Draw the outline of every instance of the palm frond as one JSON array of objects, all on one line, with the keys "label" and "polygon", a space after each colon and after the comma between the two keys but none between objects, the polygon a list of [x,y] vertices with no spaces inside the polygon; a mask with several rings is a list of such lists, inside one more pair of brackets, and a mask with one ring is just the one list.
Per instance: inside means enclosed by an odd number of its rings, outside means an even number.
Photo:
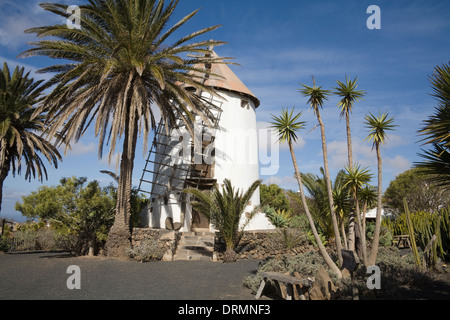
[{"label": "palm frond", "polygon": [[346,114],[351,113],[354,103],[362,99],[362,97],[367,93],[363,90],[356,90],[358,86],[357,81],[357,76],[352,80],[346,77],[344,83],[338,80],[336,81],[338,85],[335,89],[334,94],[338,95],[342,99],[337,103],[340,108],[340,118],[344,117]]}]

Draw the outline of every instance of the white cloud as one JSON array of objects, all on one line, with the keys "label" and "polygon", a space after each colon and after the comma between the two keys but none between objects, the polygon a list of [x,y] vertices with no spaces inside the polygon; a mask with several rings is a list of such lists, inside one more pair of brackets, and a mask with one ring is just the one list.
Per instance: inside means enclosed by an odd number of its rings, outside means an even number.
[{"label": "white cloud", "polygon": [[97,148],[97,146],[95,143],[91,142],[87,144],[86,144],[82,142],[79,142],[72,145],[71,144],[71,148],[68,152],[68,156],[69,154],[72,156],[77,156],[95,152]]},{"label": "white cloud", "polygon": [[411,161],[400,155],[396,155],[396,156],[392,158],[390,157],[385,157],[383,160],[383,165],[387,167],[391,170],[392,170],[394,175],[396,175],[407,170],[411,168]]},{"label": "white cloud", "polygon": [[[38,5],[44,1],[38,0],[17,1],[11,0],[2,0],[0,7],[0,19],[1,23],[0,28],[0,44],[12,50],[16,50],[27,42],[36,39],[34,34],[28,34],[24,33],[25,30],[34,27],[60,23],[64,23],[65,19],[56,15],[46,11]],[[58,3],[78,4],[80,0],[63,0]]]},{"label": "white cloud", "polygon": [[274,184],[286,189],[291,189],[296,190],[298,189],[298,185],[297,181],[294,177],[293,175],[291,176],[280,177],[276,176],[270,176],[269,178],[265,179],[263,183],[267,185]]}]

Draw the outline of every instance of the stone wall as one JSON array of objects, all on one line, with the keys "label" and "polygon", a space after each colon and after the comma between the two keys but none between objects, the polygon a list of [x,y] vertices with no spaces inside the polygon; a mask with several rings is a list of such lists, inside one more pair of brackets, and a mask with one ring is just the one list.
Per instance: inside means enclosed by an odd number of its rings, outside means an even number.
[{"label": "stone wall", "polygon": [[[298,234],[291,230],[290,233],[292,240],[289,250],[286,245],[286,240],[282,233],[278,230],[263,230],[261,231],[246,231],[241,239],[240,244],[236,250],[237,254],[236,259],[255,259],[278,258],[287,254],[295,255],[311,251],[318,251],[315,247],[309,244],[302,234]],[[132,234],[132,245],[137,246],[147,239],[157,239],[161,248],[165,252],[163,260],[170,261],[173,259],[180,235],[178,231],[162,229],[146,228],[134,228]],[[222,257],[225,247],[223,240],[220,238],[219,233],[216,233],[214,248],[215,255],[215,260],[222,261]]]},{"label": "stone wall", "polygon": [[176,245],[178,240],[178,232],[171,230],[162,229],[146,228],[134,228],[132,234],[132,246],[138,246],[144,241],[148,239],[154,239],[158,240],[158,244],[165,253],[162,259],[166,261],[171,261],[176,249]]},{"label": "stone wall", "polygon": [[[275,257],[279,259],[282,255],[289,254],[296,255],[298,254],[317,250],[314,246],[310,245],[306,239],[302,235],[291,232],[292,240],[290,248],[288,250],[286,241],[282,233],[278,230],[264,230],[260,231],[246,231],[243,236],[237,249],[237,259],[263,259]],[[224,243],[216,233],[215,250],[218,260],[222,260],[222,255],[225,249]]]}]

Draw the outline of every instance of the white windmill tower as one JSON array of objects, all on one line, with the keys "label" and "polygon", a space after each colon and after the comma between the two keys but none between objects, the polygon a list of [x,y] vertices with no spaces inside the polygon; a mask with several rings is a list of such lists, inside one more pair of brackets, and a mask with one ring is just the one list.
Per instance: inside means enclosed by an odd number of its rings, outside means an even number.
[{"label": "white windmill tower", "polygon": [[[229,179],[235,188],[245,191],[255,181],[259,179],[258,136],[255,112],[260,103],[256,97],[231,70],[225,63],[213,63],[207,66],[215,76],[210,76],[205,79],[205,85],[214,88],[219,96],[213,96],[207,92],[201,92],[202,97],[211,102],[213,106],[211,110],[215,117],[214,129],[209,129],[199,118],[195,129],[195,136],[192,140],[181,120],[166,133],[163,119],[157,128],[155,136],[140,183],[139,190],[150,194],[150,203],[142,219],[145,227],[160,228],[173,228],[181,231],[202,230],[215,230],[208,219],[193,210],[190,204],[190,195],[182,192],[183,188],[194,187],[204,191],[210,189],[216,184],[221,187],[225,178]],[[249,230],[274,229],[263,213],[258,213],[244,229]],[[260,203],[259,188],[254,194],[249,205],[242,216],[241,225],[245,222],[248,215]],[[217,54],[212,50],[212,58],[218,58]],[[206,68],[203,64],[197,68]],[[150,186],[149,190],[145,187]]]}]

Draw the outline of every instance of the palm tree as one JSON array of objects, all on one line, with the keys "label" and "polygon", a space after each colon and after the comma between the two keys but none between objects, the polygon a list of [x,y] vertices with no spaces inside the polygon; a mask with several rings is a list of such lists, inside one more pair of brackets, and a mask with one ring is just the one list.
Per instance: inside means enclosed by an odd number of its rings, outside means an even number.
[{"label": "palm tree", "polygon": [[422,150],[424,154],[418,154],[425,160],[416,164],[416,166],[423,168],[427,174],[435,174],[437,182],[448,189],[450,189],[450,135],[449,131],[450,123],[450,64],[444,64],[441,66],[437,66],[434,73],[430,78],[431,85],[433,90],[432,96],[438,101],[438,105],[435,109],[435,113],[426,120],[425,119],[423,128],[419,131],[419,135],[425,137],[420,141],[424,141],[424,144],[431,144],[431,150]]},{"label": "palm tree", "polygon": [[353,165],[352,150],[352,143],[350,125],[350,115],[352,112],[353,107],[356,102],[362,99],[366,92],[362,90],[355,90],[358,86],[356,76],[353,80],[349,80],[346,76],[345,83],[337,80],[338,87],[335,88],[336,91],[334,93],[342,98],[337,105],[340,107],[340,116],[341,120],[345,115],[346,123],[347,136],[348,154],[348,165],[351,166]]},{"label": "palm tree", "polygon": [[[353,164],[352,147],[352,142],[350,126],[350,115],[352,111],[354,105],[359,99],[360,101],[365,94],[365,91],[361,90],[356,90],[358,86],[356,76],[353,80],[349,80],[346,76],[345,83],[337,80],[338,87],[335,88],[335,94],[341,97],[341,99],[338,104],[340,108],[340,116],[341,120],[345,115],[346,123],[347,136],[348,154],[348,165],[350,168]],[[354,250],[355,241],[354,236],[354,215],[352,212],[349,223],[349,246],[351,250]]]},{"label": "palm tree", "polygon": [[[193,194],[196,199],[192,204],[193,209],[203,214],[209,218],[211,222],[219,231],[225,242],[226,250],[224,260],[227,262],[235,260],[235,249],[239,243],[242,237],[245,224],[240,228],[241,215],[243,214],[245,209],[249,204],[252,196],[262,182],[262,180],[255,181],[244,193],[240,190],[236,190],[232,185],[230,180],[225,179],[221,192],[215,184],[213,191],[203,191],[193,188],[184,189],[184,192]],[[259,208],[258,205],[250,214],[246,222],[249,222]]]},{"label": "palm tree", "polygon": [[321,254],[329,268],[340,278],[342,274],[336,264],[331,258],[324,246],[316,229],[314,221],[308,207],[303,187],[302,176],[298,168],[297,162],[293,145],[297,141],[297,136],[296,132],[304,128],[306,122],[298,120],[302,114],[302,112],[300,112],[293,117],[294,107],[291,111],[282,109],[281,114],[279,117],[272,115],[272,119],[273,119],[271,128],[274,129],[274,134],[277,134],[279,143],[288,143],[289,148],[294,167],[296,177],[303,206],[312,232]]},{"label": "palm tree", "polygon": [[[32,43],[34,47],[24,52],[21,56],[46,56],[57,59],[64,59],[63,64],[50,66],[39,71],[56,73],[50,81],[54,88],[44,101],[39,111],[47,111],[46,127],[49,135],[59,132],[57,143],[67,143],[73,140],[77,141],[91,124],[95,122],[95,133],[99,138],[98,155],[102,158],[104,145],[109,145],[109,162],[116,151],[116,147],[122,139],[118,192],[115,221],[109,233],[106,247],[108,255],[122,256],[130,245],[129,217],[133,167],[138,134],[143,134],[144,154],[147,147],[147,138],[150,130],[155,128],[155,114],[159,111],[166,124],[166,128],[181,118],[188,130],[193,133],[194,112],[202,117],[205,122],[211,124],[212,115],[209,103],[196,94],[197,90],[215,94],[214,90],[203,85],[205,74],[212,74],[208,69],[195,66],[222,62],[212,57],[210,47],[224,43],[212,40],[191,42],[219,26],[212,26],[187,35],[178,40],[173,38],[182,26],[199,11],[195,10],[168,29],[168,24],[179,1],[173,0],[166,5],[164,0],[90,0],[89,4],[80,6],[80,29],[71,29],[65,24],[32,28],[25,32],[36,33],[39,38],[50,36],[50,40],[43,40]],[[65,18],[70,16],[66,13],[67,5],[45,3],[40,5],[46,10]]]},{"label": "palm tree", "polygon": [[11,170],[13,175],[17,174],[21,174],[22,166],[22,161],[24,161],[26,169],[25,174],[25,179],[36,178],[42,182],[44,178],[47,179],[47,173],[44,162],[39,153],[43,155],[47,159],[49,163],[57,168],[57,164],[58,158],[61,162],[61,156],[56,147],[39,135],[44,129],[44,118],[42,114],[34,114],[36,110],[35,105],[41,101],[43,93],[46,87],[42,80],[36,81],[32,78],[29,78],[29,72],[24,75],[24,69],[17,66],[11,76],[8,66],[5,62],[0,73],[0,209],[1,211],[3,182]]},{"label": "palm tree", "polygon": [[342,253],[341,255],[342,246],[341,239],[336,216],[334,206],[330,176],[328,162],[326,141],[324,124],[321,118],[320,110],[323,106],[324,100],[328,100],[327,96],[331,95],[329,90],[325,90],[320,87],[316,86],[314,76],[313,79],[313,85],[312,87],[299,83],[304,87],[301,89],[299,89],[300,93],[309,98],[308,102],[314,113],[317,117],[320,126],[322,142],[323,157],[324,163],[325,175],[328,197],[329,204],[334,231],[336,242],[337,254],[339,258],[340,265],[342,265]]},{"label": "palm tree", "polygon": [[366,250],[366,239],[364,229],[361,223],[361,219],[359,199],[359,194],[361,189],[368,184],[372,176],[367,168],[363,168],[358,164],[346,167],[346,172],[344,177],[345,185],[349,188],[354,200],[357,220],[357,222],[361,235],[361,250],[358,255],[365,264],[367,259]]},{"label": "palm tree", "polygon": [[376,222],[372,249],[368,258],[367,265],[371,265],[375,264],[378,251],[378,245],[380,233],[381,221],[382,197],[382,160],[380,152],[380,147],[386,142],[387,136],[387,131],[394,129],[394,117],[388,118],[388,114],[386,113],[381,114],[377,117],[370,113],[365,118],[365,124],[369,131],[369,136],[365,139],[373,142],[373,146],[376,150],[378,169],[377,207]]}]

